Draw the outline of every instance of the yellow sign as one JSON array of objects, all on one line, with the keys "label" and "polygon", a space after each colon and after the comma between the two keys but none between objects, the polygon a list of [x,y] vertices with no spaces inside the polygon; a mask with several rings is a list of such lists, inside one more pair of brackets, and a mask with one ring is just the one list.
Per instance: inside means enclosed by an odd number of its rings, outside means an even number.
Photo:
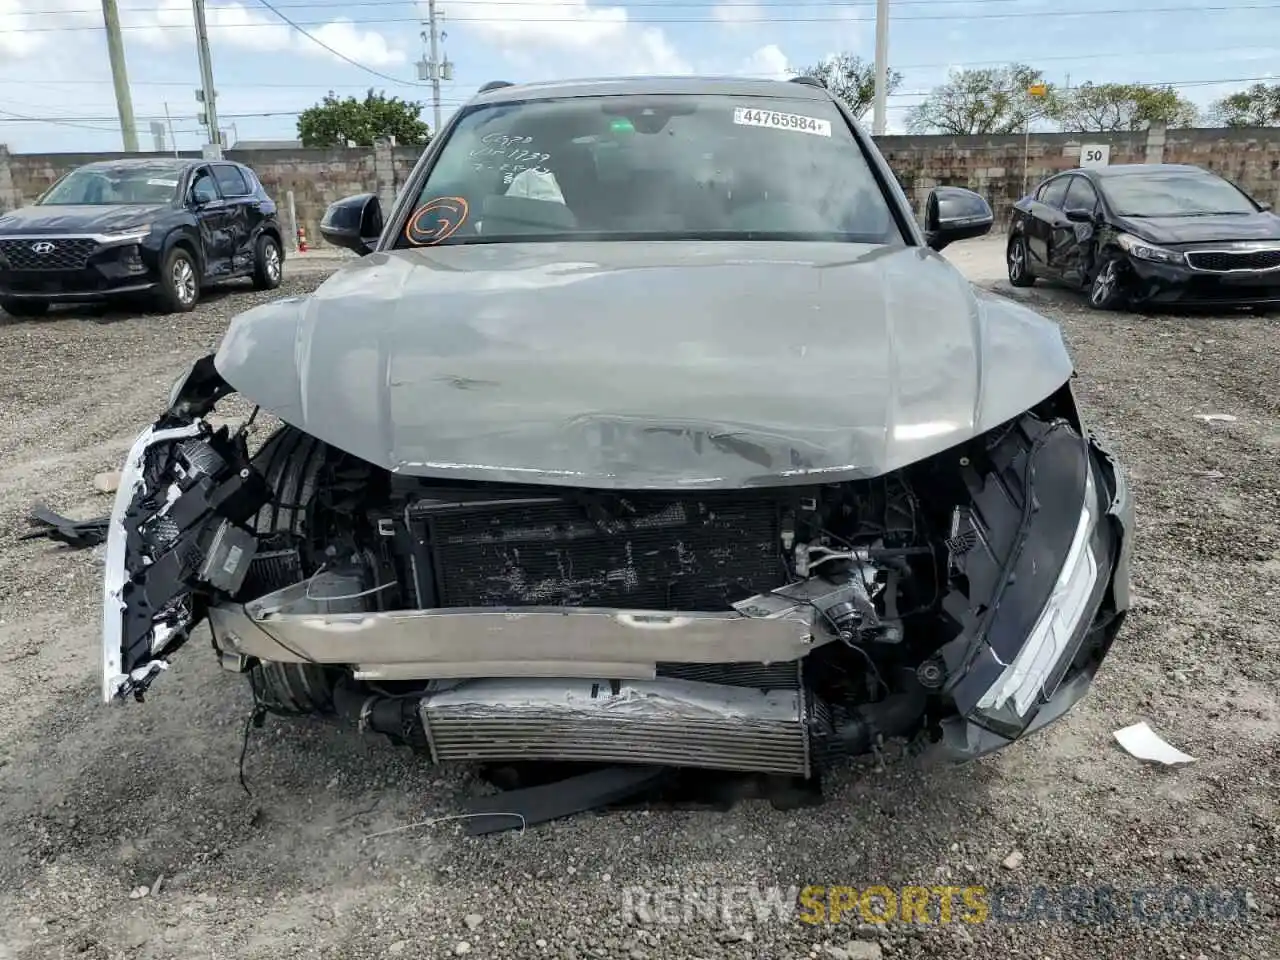
[{"label": "yellow sign", "polygon": [[1047,94],[1047,85],[1043,83],[1030,85],[1027,91],[1030,96],[1042,97]]}]

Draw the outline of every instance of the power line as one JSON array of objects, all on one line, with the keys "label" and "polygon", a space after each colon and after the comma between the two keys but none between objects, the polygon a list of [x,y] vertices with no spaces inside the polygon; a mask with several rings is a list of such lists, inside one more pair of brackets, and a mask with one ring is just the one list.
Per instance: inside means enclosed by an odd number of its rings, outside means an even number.
[{"label": "power line", "polygon": [[[1168,87],[1179,88],[1274,81],[1274,76],[1161,81],[1150,81],[1139,82],[1132,85],[1147,87]],[[114,119],[109,117],[67,117],[41,118],[1,111],[13,119],[0,118],[0,123],[12,122],[63,123],[73,124],[94,123],[115,123]],[[298,117],[302,110],[280,110],[229,114],[222,115],[222,119],[237,120],[276,117]],[[933,94],[932,90],[900,91],[889,94],[892,98],[923,97]],[[142,116],[139,121],[162,120],[164,116]],[[466,101],[452,102],[442,101],[445,105],[462,106]]]},{"label": "power line", "polygon": [[[363,71],[396,84],[414,87],[425,86],[413,82],[401,80],[367,66],[341,53],[319,39],[277,9],[267,0],[257,0],[258,3],[305,37],[345,62]],[[259,26],[269,26],[269,24],[259,24]]]},{"label": "power line", "polygon": [[[739,7],[743,8],[766,7],[792,8],[797,6],[844,7],[874,7],[874,0],[746,0],[675,0],[656,2],[631,2],[626,5],[631,9],[642,9]],[[418,0],[339,0],[339,2],[274,3],[276,9],[345,9],[353,7],[385,8],[401,6],[417,8]],[[953,5],[980,6],[993,3],[1025,3],[1027,0],[895,0],[895,6],[946,6]],[[11,16],[54,16],[97,13],[93,8],[32,11]],[[539,0],[539,6],[548,7],[564,6],[577,8],[581,6],[581,0]],[[528,6],[528,0],[482,0],[485,6]],[[123,12],[151,13],[169,9],[162,6],[132,6],[119,8]]]},{"label": "power line", "polygon": [[[1228,4],[1211,6],[1129,7],[1081,10],[1041,10],[1004,13],[961,15],[957,14],[896,17],[893,22],[956,21],[1038,18],[1051,14],[1054,18],[1087,16],[1092,17],[1137,14],[1172,13],[1197,13],[1280,9],[1280,3],[1242,5]],[[307,32],[304,27],[324,26],[334,21],[292,21],[265,0],[256,0],[287,24],[330,52],[363,70],[398,83],[404,83],[349,59]],[[743,17],[734,23],[770,23],[787,24],[873,22],[875,17]],[[537,24],[581,22],[581,18],[464,17],[450,16],[450,23],[528,23]],[[723,21],[713,18],[646,18],[627,19],[630,25],[663,24],[718,24]],[[96,31],[102,27],[65,25],[56,27],[35,27],[7,30],[8,33],[46,33]],[[420,18],[393,17],[342,21],[354,27],[406,23],[420,24]],[[123,26],[124,30],[189,29],[187,24],[143,24]],[[272,27],[269,22],[218,24],[220,29],[246,29]]]},{"label": "power line", "polygon": [[15,113],[5,110],[0,110],[0,123],[25,122],[32,122],[80,128],[105,133],[111,133],[115,131],[111,128],[98,126],[90,126],[89,123],[105,123],[116,124],[116,120],[112,118],[106,118],[102,120],[92,120],[84,121],[34,117]]},{"label": "power line", "polygon": [[[1131,59],[1141,57],[1183,56],[1256,51],[1272,52],[1274,48],[1229,46],[1217,48],[1130,50],[1083,54],[1040,56],[1029,58],[1033,66],[1042,62],[1067,62],[1108,59]],[[267,82],[247,83],[219,82],[218,87],[224,89],[287,89],[308,90],[367,89],[367,83],[341,83],[321,82],[299,83]],[[950,67],[959,68],[1007,64],[1018,58],[1006,58],[984,60],[897,64],[890,64],[894,70],[918,70]],[[0,86],[7,84],[26,86],[101,86],[109,80],[66,79],[44,79],[36,81],[25,78],[8,80],[0,76]],[[131,86],[178,87],[185,88],[191,85],[189,80],[138,80],[130,77]],[[456,82],[448,86],[455,87],[460,85]]]}]

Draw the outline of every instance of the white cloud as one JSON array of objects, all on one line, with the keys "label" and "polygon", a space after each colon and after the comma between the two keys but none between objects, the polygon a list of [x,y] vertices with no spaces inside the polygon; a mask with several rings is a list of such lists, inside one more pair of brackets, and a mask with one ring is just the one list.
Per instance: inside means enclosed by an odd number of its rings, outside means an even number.
[{"label": "white cloud", "polygon": [[[83,0],[0,0],[0,53],[16,59],[44,52],[59,36],[56,27],[101,27],[101,13],[94,13]],[[238,2],[211,4],[206,7],[206,20],[215,57],[218,47],[233,47],[258,52],[294,52],[339,60],[276,18]],[[122,7],[121,14],[126,50],[135,46],[192,51],[194,47],[194,19],[190,0],[162,0],[153,7]],[[309,32],[350,59],[376,67],[402,63],[406,58],[404,52],[391,46],[387,39],[377,32],[359,29],[353,22],[342,17]],[[92,37],[88,31],[67,36]],[[35,28],[48,28],[37,32],[24,32]]]},{"label": "white cloud", "polygon": [[101,15],[94,16],[80,0],[0,0],[0,54],[16,58],[29,56],[47,49],[60,37],[55,28],[70,26],[90,26],[101,23]]},{"label": "white cloud", "polygon": [[788,58],[777,44],[769,44],[754,51],[743,63],[738,72],[743,75],[768,79],[786,80],[795,75]]},{"label": "white cloud", "polygon": [[598,44],[620,41],[628,30],[628,13],[623,7],[592,7],[584,0],[564,0],[560,2],[542,2],[538,0],[522,0],[491,3],[480,0],[457,0],[450,3],[450,12],[457,15],[455,23],[476,34],[499,43],[518,52],[518,48],[525,45],[565,49],[588,49]]},{"label": "white cloud", "polygon": [[[463,29],[496,45],[509,62],[527,67],[539,63],[538,53],[571,53],[580,58],[584,71],[598,75],[641,74],[690,74],[693,68],[682,58],[661,28],[632,22],[623,6],[596,6],[585,0],[499,0],[450,0],[449,11],[454,29]],[[557,60],[556,71],[562,75],[576,71]]]},{"label": "white cloud", "polygon": [[[349,58],[368,66],[383,67],[403,63],[406,59],[403,51],[390,46],[385,37],[374,31],[360,30],[351,20],[339,19],[328,23],[310,32],[325,44]],[[326,55],[323,49],[299,35],[295,38],[298,43],[308,46],[315,52]]]},{"label": "white cloud", "polygon": [[740,0],[727,0],[729,1],[717,4],[712,8],[713,19],[734,29],[750,28],[758,24],[761,19],[765,17],[765,10],[761,5],[751,2],[740,2]]}]

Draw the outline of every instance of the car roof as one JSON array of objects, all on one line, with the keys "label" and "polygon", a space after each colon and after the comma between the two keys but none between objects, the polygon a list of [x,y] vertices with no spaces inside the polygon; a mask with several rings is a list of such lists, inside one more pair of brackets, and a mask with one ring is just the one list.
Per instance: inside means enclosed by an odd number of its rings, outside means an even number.
[{"label": "car roof", "polygon": [[721,95],[813,101],[830,101],[832,96],[825,88],[807,83],[734,77],[709,77],[652,76],[634,77],[594,78],[506,85],[479,93],[472,102],[490,104],[526,100],[540,100],[578,97],[628,95]]},{"label": "car roof", "polygon": [[178,172],[182,171],[202,161],[183,158],[149,157],[129,157],[123,158],[95,161],[81,165],[76,169],[89,170],[122,170],[135,169],[168,170]]},{"label": "car roof", "polygon": [[1211,173],[1205,169],[1195,165],[1185,164],[1165,164],[1119,164],[1096,168],[1089,168],[1088,172],[1097,177],[1105,178],[1160,173]]}]

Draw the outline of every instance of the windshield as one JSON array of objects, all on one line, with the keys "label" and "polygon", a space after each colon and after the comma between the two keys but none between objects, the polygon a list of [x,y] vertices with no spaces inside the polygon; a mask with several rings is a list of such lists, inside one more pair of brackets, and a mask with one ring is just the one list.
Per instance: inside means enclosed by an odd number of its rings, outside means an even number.
[{"label": "windshield", "polygon": [[1170,217],[1221,214],[1249,214],[1257,212],[1257,208],[1245,195],[1229,182],[1211,174],[1191,171],[1176,171],[1145,174],[1128,174],[1102,178],[1101,183],[1102,191],[1116,215],[1131,217]]},{"label": "windshield", "polygon": [[41,205],[95,205],[168,203],[175,198],[181,171],[171,165],[131,166],[82,168],[74,171],[56,184],[37,202]]},{"label": "windshield", "polygon": [[887,201],[856,139],[834,104],[824,101],[681,95],[588,97],[481,107],[466,114],[450,136],[419,195],[414,213],[397,237],[396,246],[580,239],[785,239],[903,243]]}]

